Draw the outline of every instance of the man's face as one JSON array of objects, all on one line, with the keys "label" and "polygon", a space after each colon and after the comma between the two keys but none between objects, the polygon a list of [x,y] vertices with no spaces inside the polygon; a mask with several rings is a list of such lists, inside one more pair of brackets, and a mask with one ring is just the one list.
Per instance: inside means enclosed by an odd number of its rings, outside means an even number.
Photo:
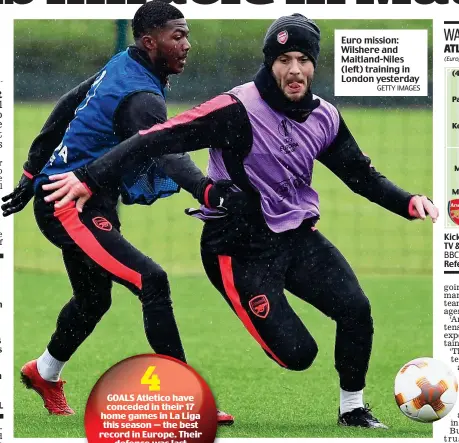
[{"label": "man's face", "polygon": [[275,61],[272,66],[272,71],[278,85],[287,99],[294,102],[302,99],[308,91],[312,82],[314,74],[314,66],[311,60],[303,53],[296,51],[292,51],[280,55]]},{"label": "man's face", "polygon": [[151,37],[154,43],[152,51],[148,51],[155,64],[165,71],[165,74],[180,74],[184,69],[186,63],[186,59],[191,46],[188,40],[189,30],[185,19],[169,20],[163,28],[154,31],[147,37]]}]

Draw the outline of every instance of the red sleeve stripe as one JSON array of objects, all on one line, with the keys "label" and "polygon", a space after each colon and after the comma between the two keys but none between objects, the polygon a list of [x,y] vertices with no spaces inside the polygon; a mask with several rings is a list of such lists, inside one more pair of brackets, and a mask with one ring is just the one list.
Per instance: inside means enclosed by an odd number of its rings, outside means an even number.
[{"label": "red sleeve stripe", "polygon": [[243,323],[245,327],[260,345],[280,366],[287,368],[287,365],[280,360],[268,346],[259,334],[246,311],[242,305],[240,296],[235,285],[232,267],[232,258],[229,256],[219,256],[218,257],[222,279],[225,291],[230,300],[237,315]]},{"label": "red sleeve stripe", "polygon": [[222,94],[196,107],[175,116],[164,123],[155,125],[148,129],[139,131],[139,135],[146,135],[150,133],[160,131],[165,129],[169,129],[175,126],[185,124],[197,119],[205,116],[215,111],[236,103],[236,100],[231,96],[226,94]]},{"label": "red sleeve stripe", "polygon": [[34,177],[33,175],[24,169],[23,172],[24,175],[28,178],[32,180]]}]

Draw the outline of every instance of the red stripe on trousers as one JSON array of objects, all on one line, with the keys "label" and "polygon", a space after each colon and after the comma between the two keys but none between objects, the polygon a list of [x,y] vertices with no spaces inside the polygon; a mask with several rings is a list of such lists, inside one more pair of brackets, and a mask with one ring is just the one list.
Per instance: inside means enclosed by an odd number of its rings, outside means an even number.
[{"label": "red stripe on trousers", "polygon": [[142,279],[141,274],[129,268],[120,262],[106,251],[101,245],[91,231],[83,224],[79,218],[78,213],[75,207],[75,202],[72,202],[62,208],[54,212],[54,216],[57,217],[70,237],[89,257],[106,270],[123,280],[131,283],[141,290],[142,288]]},{"label": "red stripe on trousers", "polygon": [[232,265],[232,260],[230,256],[219,256],[218,257],[224,288],[238,316],[248,331],[266,352],[280,365],[284,367],[287,367],[274,353],[268,346],[261,337],[252,322],[249,316],[241,304],[240,296],[235,286]]},{"label": "red stripe on trousers", "polygon": [[157,124],[146,130],[140,130],[139,135],[146,135],[150,133],[159,131],[171,128],[177,125],[185,124],[197,119],[205,116],[210,113],[233,104],[237,101],[231,96],[226,94],[222,94],[190,110],[183,112],[161,124]]}]

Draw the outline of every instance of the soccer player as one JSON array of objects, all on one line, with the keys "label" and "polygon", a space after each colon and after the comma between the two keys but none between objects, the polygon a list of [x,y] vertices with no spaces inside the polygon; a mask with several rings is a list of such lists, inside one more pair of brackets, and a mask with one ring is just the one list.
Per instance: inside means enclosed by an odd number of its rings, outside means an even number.
[{"label": "soccer player", "polygon": [[[222,181],[214,183],[203,175],[187,154],[174,154],[146,164],[137,174],[124,174],[122,184],[114,183],[93,199],[83,213],[72,210],[55,210],[53,204],[45,202],[42,187],[50,175],[71,170],[88,163],[138,131],[166,120],[165,92],[169,75],[182,73],[190,47],[188,40],[189,29],[181,11],[163,1],[153,0],[138,9],[132,23],[135,44],[111,59],[101,71],[64,96],[58,103],[31,147],[21,180],[14,192],[3,199],[6,203],[2,207],[4,216],[20,211],[35,194],[34,209],[38,226],[48,240],[60,248],[73,290],[73,296],[59,314],[56,329],[45,351],[39,358],[24,365],[21,371],[23,381],[43,398],[45,406],[51,414],[69,415],[74,413],[65,398],[61,373],[66,363],[92,331],[110,306],[112,281],[120,282],[138,296],[142,304],[145,331],[149,343],[156,353],[168,355],[185,362],[185,355],[173,313],[167,274],[159,265],[136,249],[120,233],[120,225],[116,208],[120,191],[125,203],[152,204],[156,199],[176,193],[180,185],[201,202],[210,206],[227,205],[231,198],[228,188],[231,182]],[[233,424],[233,416],[218,410],[217,415],[219,424]]]},{"label": "soccer player", "polygon": [[340,402],[337,424],[354,427],[387,428],[371,412],[362,398],[372,345],[373,325],[369,300],[363,292],[353,271],[342,255],[315,227],[319,217],[318,195],[311,186],[314,160],[318,160],[332,171],[353,191],[407,220],[431,218],[435,223],[439,211],[426,196],[412,194],[401,189],[375,170],[369,158],[363,154],[336,107],[312,93],[311,87],[320,49],[320,30],[314,22],[298,13],[275,20],[267,31],[263,45],[264,63],[252,82],[241,85],[159,125],[138,133],[92,163],[74,172],[51,177],[55,182],[45,186],[48,201],[60,200],[56,205],[59,211],[69,210],[75,203],[80,209],[124,172],[134,170],[144,162],[162,154],[210,148],[208,172],[212,180],[229,179],[251,196],[252,202],[242,215],[229,214],[221,219],[212,218],[216,211],[203,206],[192,214],[205,221],[201,244],[202,260],[208,277],[268,356],[284,368],[298,371],[307,369],[313,362],[318,351],[316,342],[289,304],[284,294],[285,289],[315,307],[336,322],[335,366],[340,379]]}]

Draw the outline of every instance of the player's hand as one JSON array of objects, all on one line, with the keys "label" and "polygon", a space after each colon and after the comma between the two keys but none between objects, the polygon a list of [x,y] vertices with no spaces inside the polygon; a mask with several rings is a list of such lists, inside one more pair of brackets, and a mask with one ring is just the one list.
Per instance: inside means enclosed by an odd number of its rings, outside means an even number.
[{"label": "player's hand", "polygon": [[210,183],[206,188],[204,195],[204,203],[206,207],[225,210],[227,210],[226,201],[230,193],[233,192],[229,190],[234,183],[230,180],[219,180],[214,183]]},{"label": "player's hand", "polygon": [[416,195],[411,198],[409,205],[409,215],[415,218],[425,220],[429,215],[431,219],[434,224],[437,220],[439,215],[439,209],[434,205],[432,201],[425,196]]},{"label": "player's hand", "polygon": [[208,207],[218,209],[229,214],[238,215],[251,213],[259,207],[249,196],[246,192],[232,190],[233,182],[230,180],[219,180],[212,184],[212,185],[208,190],[207,202],[204,203]]},{"label": "player's hand", "polygon": [[9,194],[1,198],[3,202],[6,202],[0,207],[3,212],[3,216],[6,217],[14,213],[20,212],[28,203],[32,198],[34,194],[33,183],[33,179],[29,178],[24,173],[13,191]]},{"label": "player's hand", "polygon": [[84,206],[87,200],[91,197],[92,193],[86,185],[79,180],[73,172],[67,172],[69,173],[58,174],[50,176],[49,178],[53,183],[46,184],[41,187],[46,191],[55,191],[44,198],[46,202],[58,201],[54,205],[56,209],[60,209],[74,200],[77,200],[76,205],[77,212],[82,212]]}]

